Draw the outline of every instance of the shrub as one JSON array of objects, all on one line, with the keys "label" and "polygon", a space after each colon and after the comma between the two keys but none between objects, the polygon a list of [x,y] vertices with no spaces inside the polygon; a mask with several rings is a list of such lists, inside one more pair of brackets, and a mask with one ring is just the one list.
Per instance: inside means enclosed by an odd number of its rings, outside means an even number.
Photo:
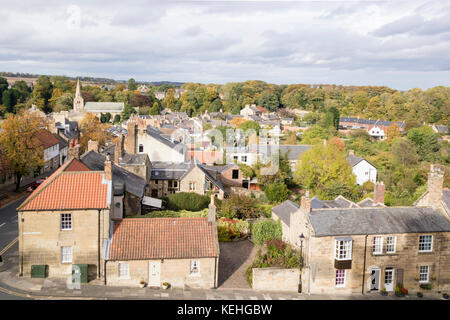
[{"label": "shrub", "polygon": [[288,190],[286,185],[282,182],[276,182],[278,183],[274,183],[267,186],[264,191],[267,198],[270,202],[275,203],[283,202],[283,201],[287,200],[289,194],[289,190]]},{"label": "shrub", "polygon": [[268,240],[281,239],[282,235],[281,225],[280,220],[276,222],[272,220],[259,220],[252,225],[252,236],[255,243],[261,245]]},{"label": "shrub", "polygon": [[220,204],[219,210],[219,215],[222,217],[232,219],[236,218],[239,219],[243,219],[254,218],[259,217],[260,213],[256,205],[256,200],[249,197],[234,195],[223,200]]},{"label": "shrub", "polygon": [[249,229],[249,224],[246,220],[228,219],[223,218],[218,220],[218,226],[217,224],[219,241],[222,242],[228,242],[241,237],[247,234]]},{"label": "shrub", "polygon": [[167,209],[175,211],[185,210],[190,211],[199,211],[204,209],[208,207],[210,201],[209,197],[205,195],[201,195],[194,193],[181,192],[179,193],[171,194],[166,198],[167,202]]}]

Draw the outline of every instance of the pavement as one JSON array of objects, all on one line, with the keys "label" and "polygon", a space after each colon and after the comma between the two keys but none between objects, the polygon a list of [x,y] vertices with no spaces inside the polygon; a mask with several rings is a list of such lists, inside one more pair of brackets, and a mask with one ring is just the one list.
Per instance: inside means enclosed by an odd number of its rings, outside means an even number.
[{"label": "pavement", "polygon": [[[71,288],[67,283],[67,279],[46,278],[42,279],[19,277],[19,266],[17,232],[17,216],[16,209],[25,199],[21,199],[0,209],[0,252],[2,256],[2,262],[0,262],[0,300],[35,299],[51,299],[116,300],[134,299],[169,300],[362,300],[403,300],[408,299],[419,300],[415,296],[400,298],[390,295],[386,297],[376,293],[363,295],[329,295],[325,294],[313,295],[295,293],[255,291],[249,288],[234,288],[230,286],[223,286],[216,289],[194,289],[170,288],[166,290],[149,288],[104,286],[100,280],[92,281],[88,284],[83,284],[78,288]],[[420,300],[435,299],[444,299],[439,297],[426,295]],[[243,248],[249,256],[252,250],[248,248]]]}]

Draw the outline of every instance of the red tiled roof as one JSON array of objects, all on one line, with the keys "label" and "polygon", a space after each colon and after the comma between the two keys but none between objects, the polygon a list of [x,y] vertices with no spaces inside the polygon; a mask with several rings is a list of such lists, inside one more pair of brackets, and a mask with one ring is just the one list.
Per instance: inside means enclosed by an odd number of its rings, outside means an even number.
[{"label": "red tiled roof", "polygon": [[207,218],[131,218],[114,221],[114,229],[110,253],[110,260],[138,260],[153,259],[186,258],[215,257],[219,255],[215,248],[216,248],[214,233],[214,224],[208,224]]},{"label": "red tiled roof", "polygon": [[103,182],[103,172],[93,171],[67,170],[71,168],[80,169],[82,164],[79,160],[73,159],[68,161],[43,182],[18,208],[18,210],[56,210],[79,209],[100,209],[108,207],[108,185]]},{"label": "red tiled roof", "polygon": [[44,150],[55,145],[60,143],[60,140],[54,135],[50,132],[46,130],[41,130],[36,134],[36,138],[37,138],[42,146],[43,146]]},{"label": "red tiled roof", "polygon": [[264,113],[268,113],[270,111],[266,108],[261,106],[256,106],[256,107],[259,111]]},{"label": "red tiled roof", "polygon": [[74,159],[66,168],[64,171],[66,172],[83,171],[91,171],[90,168],[80,161],[76,159]]}]

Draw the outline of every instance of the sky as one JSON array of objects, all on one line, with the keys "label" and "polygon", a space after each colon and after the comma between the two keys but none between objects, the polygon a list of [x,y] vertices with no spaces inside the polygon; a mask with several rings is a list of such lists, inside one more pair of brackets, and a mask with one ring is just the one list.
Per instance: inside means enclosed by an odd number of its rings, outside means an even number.
[{"label": "sky", "polygon": [[0,1],[0,71],[20,72],[55,75],[104,77],[125,81],[132,77],[138,81],[170,81],[212,83],[220,84],[249,80],[260,80],[277,84],[305,83],[312,84],[366,85],[384,85],[400,90],[406,90],[417,87],[425,89],[439,85],[450,86],[450,0],[428,1],[405,0],[377,1],[270,1],[252,0],[248,1],[172,0],[158,1],[32,0]]}]

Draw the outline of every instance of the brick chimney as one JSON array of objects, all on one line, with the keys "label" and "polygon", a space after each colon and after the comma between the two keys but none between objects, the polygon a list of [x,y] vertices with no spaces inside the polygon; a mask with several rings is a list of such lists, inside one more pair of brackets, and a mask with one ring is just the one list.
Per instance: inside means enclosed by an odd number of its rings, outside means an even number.
[{"label": "brick chimney", "polygon": [[215,194],[211,194],[211,201],[208,208],[209,208],[208,213],[208,224],[211,224],[216,221],[216,213],[215,198]]},{"label": "brick chimney", "polygon": [[104,165],[105,177],[104,175],[105,180],[109,180],[112,181],[112,163],[111,158],[109,152],[106,156],[106,159]]},{"label": "brick chimney", "polygon": [[94,151],[98,153],[99,149],[98,141],[89,140],[88,143],[88,151],[87,149],[88,153],[90,151]]},{"label": "brick chimney", "polygon": [[71,140],[70,140],[68,152],[68,160],[70,160],[73,158],[77,159],[78,161],[80,158],[80,147],[77,139],[73,139]]},{"label": "brick chimney", "polygon": [[127,123],[127,135],[125,141],[125,151],[129,154],[135,154],[136,152],[136,139],[137,133],[136,122],[133,121],[129,119]]},{"label": "brick chimney", "polygon": [[309,196],[309,191],[306,191],[305,195],[303,197],[302,195],[301,201],[300,208],[303,212],[308,213],[311,211],[311,200]]},{"label": "brick chimney", "polygon": [[123,136],[124,135],[120,134],[117,141],[116,140],[114,155],[114,162],[117,164],[119,164],[119,159],[122,157],[123,153],[123,147],[124,149],[123,142]]},{"label": "brick chimney", "polygon": [[374,200],[377,204],[378,203],[384,204],[385,192],[385,186],[383,182],[382,181],[380,182],[376,182],[374,185]]},{"label": "brick chimney", "polygon": [[353,155],[352,156],[354,155],[354,150],[349,150],[349,155]]},{"label": "brick chimney", "polygon": [[430,171],[428,175],[428,190],[427,203],[426,205],[434,207],[439,207],[442,199],[443,186],[444,176],[444,170],[442,166],[437,164],[432,164],[430,167]]}]

